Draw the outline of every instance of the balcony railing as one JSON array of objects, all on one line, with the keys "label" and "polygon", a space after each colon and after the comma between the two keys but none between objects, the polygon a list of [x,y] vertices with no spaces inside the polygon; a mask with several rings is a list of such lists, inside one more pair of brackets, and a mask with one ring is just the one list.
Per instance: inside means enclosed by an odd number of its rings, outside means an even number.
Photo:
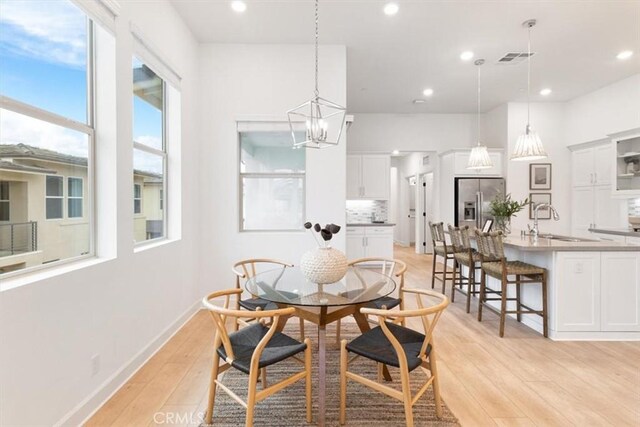
[{"label": "balcony railing", "polygon": [[18,223],[0,224],[0,257],[8,256],[23,253],[37,251],[38,242],[37,229],[37,222],[31,221],[30,222]]}]

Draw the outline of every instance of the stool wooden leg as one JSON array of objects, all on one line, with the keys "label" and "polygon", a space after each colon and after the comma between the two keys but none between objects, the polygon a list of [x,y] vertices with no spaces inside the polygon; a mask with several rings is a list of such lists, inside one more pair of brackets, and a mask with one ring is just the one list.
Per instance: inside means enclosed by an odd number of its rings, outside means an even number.
[{"label": "stool wooden leg", "polygon": [[518,323],[519,321],[520,323],[522,319],[521,306],[521,275],[516,275],[516,295],[517,312],[516,314]]},{"label": "stool wooden leg", "polygon": [[431,285],[432,289],[434,288],[435,284],[436,259],[436,255],[435,248],[433,253],[432,272],[432,281]]},{"label": "stool wooden leg", "polygon": [[543,334],[546,339],[548,336],[548,322],[547,299],[547,273],[545,269],[542,276],[542,294],[543,302],[542,300],[543,314]]},{"label": "stool wooden leg", "polygon": [[[456,273],[458,268],[458,264],[456,259],[454,259],[453,269],[452,276],[451,298],[451,303],[455,302],[455,297],[456,277]],[[443,289],[443,294],[444,292],[444,287]],[[460,278],[461,280],[461,275]]]},{"label": "stool wooden leg", "polygon": [[506,277],[503,275],[501,286],[501,302],[500,321],[499,336],[502,337],[504,336],[505,321],[506,319],[507,299],[506,301],[508,288]]},{"label": "stool wooden leg", "polygon": [[446,296],[446,284],[447,272],[448,260],[446,254],[445,255],[443,258],[444,264],[442,279],[442,294],[445,294]]},{"label": "stool wooden leg", "polygon": [[341,334],[341,319],[338,319],[336,323],[336,344],[340,345],[341,339],[340,340]]},{"label": "stool wooden leg", "polygon": [[466,305],[466,313],[470,313],[470,309],[471,297],[472,294],[475,289],[475,266],[472,261],[472,263],[469,267],[468,280],[467,294]]},{"label": "stool wooden leg", "polygon": [[480,291],[479,295],[478,312],[478,321],[482,321],[482,310],[485,296],[486,276],[485,272],[481,269],[481,276]]}]

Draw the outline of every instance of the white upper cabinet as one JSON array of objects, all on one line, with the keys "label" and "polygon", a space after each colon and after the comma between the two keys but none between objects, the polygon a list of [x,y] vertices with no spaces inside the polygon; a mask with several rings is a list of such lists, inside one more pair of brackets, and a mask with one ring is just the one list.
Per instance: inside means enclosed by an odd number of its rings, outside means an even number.
[{"label": "white upper cabinet", "polygon": [[587,148],[574,151],[572,154],[572,178],[573,187],[577,187],[592,186],[594,183],[594,148]]},{"label": "white upper cabinet", "polygon": [[390,157],[385,155],[364,154],[360,155],[347,155],[347,199],[357,199],[388,200],[390,192]]},{"label": "white upper cabinet", "polygon": [[490,151],[489,154],[493,164],[493,168],[483,169],[467,169],[471,150],[465,150],[463,151],[458,151],[454,152],[454,172],[456,176],[502,176],[502,152]]},{"label": "white upper cabinet", "polygon": [[594,183],[598,185],[611,184],[612,182],[612,163],[611,159],[615,156],[611,144],[606,144],[594,148]]}]

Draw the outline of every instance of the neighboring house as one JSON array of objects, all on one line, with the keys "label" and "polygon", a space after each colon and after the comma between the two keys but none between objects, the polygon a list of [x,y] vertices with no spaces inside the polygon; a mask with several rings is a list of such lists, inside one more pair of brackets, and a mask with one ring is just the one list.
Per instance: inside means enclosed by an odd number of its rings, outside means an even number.
[{"label": "neighboring house", "polygon": [[[0,273],[6,272],[31,266],[79,256],[90,252],[90,214],[89,185],[87,177],[87,158],[69,155],[24,144],[0,144]],[[135,201],[135,241],[145,240],[151,236],[155,237],[159,222],[162,231],[163,202],[161,198],[162,188],[162,177],[153,173],[134,171]]]}]

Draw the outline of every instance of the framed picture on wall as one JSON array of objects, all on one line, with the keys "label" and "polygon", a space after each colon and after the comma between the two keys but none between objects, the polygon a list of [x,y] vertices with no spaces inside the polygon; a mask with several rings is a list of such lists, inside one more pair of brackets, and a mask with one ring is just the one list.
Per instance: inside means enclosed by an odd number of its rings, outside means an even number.
[{"label": "framed picture on wall", "polygon": [[[529,198],[531,202],[529,206],[529,218],[534,220],[534,208],[539,204],[546,203],[551,205],[551,193],[530,193]],[[551,213],[550,209],[546,208],[541,208],[538,212],[538,219],[551,219]]]},{"label": "framed picture on wall", "polygon": [[531,163],[530,166],[530,190],[551,190],[552,174],[552,165],[549,163]]}]

